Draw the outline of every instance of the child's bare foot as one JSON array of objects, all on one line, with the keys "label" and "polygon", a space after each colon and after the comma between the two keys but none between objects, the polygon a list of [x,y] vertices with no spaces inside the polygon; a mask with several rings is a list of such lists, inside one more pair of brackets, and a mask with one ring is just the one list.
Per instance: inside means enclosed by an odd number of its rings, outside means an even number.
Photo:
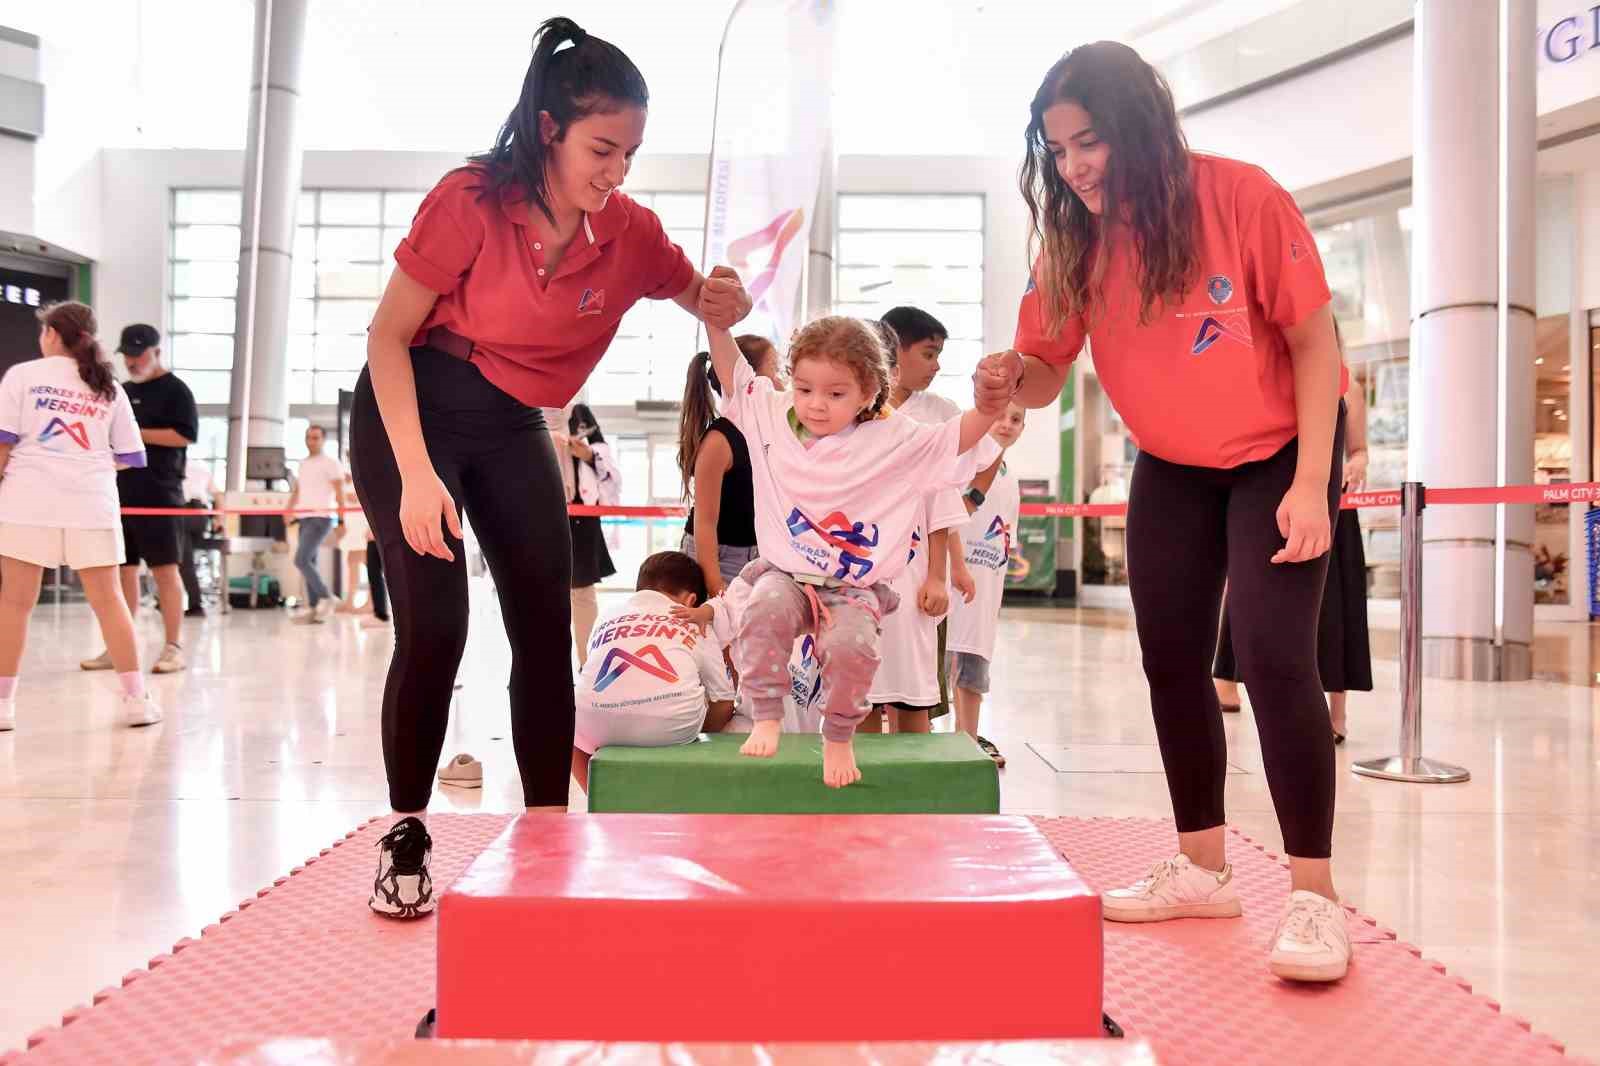
[{"label": "child's bare foot", "polygon": [[853,741],[849,740],[838,742],[824,739],[824,783],[830,787],[839,788],[848,786],[861,780],[862,775],[857,767],[853,750]]},{"label": "child's bare foot", "polygon": [[781,733],[781,720],[767,720],[756,722],[748,738],[740,748],[741,754],[758,757],[772,757],[778,750]]}]

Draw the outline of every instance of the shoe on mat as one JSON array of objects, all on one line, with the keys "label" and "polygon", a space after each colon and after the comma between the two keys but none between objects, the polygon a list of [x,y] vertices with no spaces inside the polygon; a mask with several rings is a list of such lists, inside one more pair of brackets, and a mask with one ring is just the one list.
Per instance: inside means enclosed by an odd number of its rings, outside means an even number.
[{"label": "shoe on mat", "polygon": [[994,744],[982,736],[976,736],[975,740],[982,751],[993,760],[998,768],[1004,768],[1007,760]]},{"label": "shoe on mat", "polygon": [[152,725],[161,722],[163,715],[161,709],[147,693],[139,697],[124,695],[121,702],[121,722],[128,727],[140,727]]},{"label": "shoe on mat", "polygon": [[152,672],[156,674],[165,674],[179,672],[186,669],[186,663],[183,657],[180,645],[170,642],[165,644],[161,653],[152,668]]},{"label": "shoe on mat", "polygon": [[15,727],[15,717],[16,711],[15,698],[0,700],[0,732],[12,731]]},{"label": "shoe on mat", "polygon": [[432,912],[436,907],[428,866],[431,855],[431,838],[424,823],[414,816],[408,816],[396,823],[387,834],[378,841],[380,855],[369,906],[374,912],[387,917],[403,919],[417,918]]},{"label": "shoe on mat", "polygon": [[98,656],[80,661],[80,668],[85,671],[112,670],[114,667],[109,650],[103,650]]},{"label": "shoe on mat", "polygon": [[1242,912],[1237,890],[1232,880],[1231,866],[1227,866],[1219,873],[1206,870],[1194,865],[1185,855],[1179,854],[1152,867],[1148,875],[1126,888],[1110,890],[1102,895],[1103,917],[1108,920],[1123,922],[1150,922],[1181,918],[1226,918],[1239,916]]},{"label": "shoe on mat", "polygon": [[438,778],[443,784],[466,788],[481,788],[483,781],[483,768],[480,762],[465,752],[456,756],[438,771]]},{"label": "shoe on mat", "polygon": [[1284,916],[1278,925],[1269,959],[1269,969],[1277,977],[1288,980],[1311,982],[1330,982],[1340,980],[1346,975],[1351,957],[1351,948],[1344,909],[1340,904],[1310,891],[1300,890],[1291,893]]}]

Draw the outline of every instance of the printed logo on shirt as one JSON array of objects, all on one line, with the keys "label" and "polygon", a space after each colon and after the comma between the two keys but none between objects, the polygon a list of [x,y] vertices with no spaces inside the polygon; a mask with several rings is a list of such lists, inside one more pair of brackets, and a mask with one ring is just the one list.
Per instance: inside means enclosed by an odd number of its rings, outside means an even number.
[{"label": "printed logo on shirt", "polygon": [[1224,275],[1215,275],[1207,280],[1207,293],[1213,302],[1218,305],[1226,304],[1234,292],[1234,286],[1230,279]]},{"label": "printed logo on shirt", "polygon": [[1307,250],[1305,246],[1300,242],[1296,240],[1291,240],[1289,247],[1291,262],[1297,262],[1306,256]]},{"label": "printed logo on shirt", "polygon": [[1036,291],[1037,286],[1034,278],[1030,273],[1024,292],[1024,296]]},{"label": "printed logo on shirt", "polygon": [[982,538],[969,544],[966,557],[968,565],[994,570],[1004,569],[1011,553],[1011,530],[997,514],[992,520]]},{"label": "printed logo on shirt", "polygon": [[679,677],[659,647],[655,645],[645,645],[635,654],[621,648],[614,648],[608,652],[600,668],[594,688],[595,693],[602,692],[631,668],[637,668],[669,684],[678,684]]},{"label": "printed logo on shirt", "polygon": [[46,443],[64,434],[77,444],[82,450],[88,450],[90,446],[86,429],[82,422],[65,423],[60,417],[54,417],[47,425],[38,437],[39,443]]},{"label": "printed logo on shirt", "polygon": [[1208,315],[1202,321],[1192,346],[1192,354],[1199,355],[1203,353],[1224,337],[1232,339],[1248,347],[1252,343],[1249,334],[1240,330],[1237,326],[1225,322],[1213,316]]},{"label": "printed logo on shirt", "polygon": [[600,314],[604,310],[605,304],[605,290],[586,288],[580,297],[577,307],[577,317],[583,317]]},{"label": "printed logo on shirt", "polygon": [[910,549],[907,562],[910,563],[916,558],[917,550],[922,538],[919,531],[913,530],[911,537]]},{"label": "printed logo on shirt", "polygon": [[[818,524],[797,508],[793,508],[787,522],[792,547],[824,572],[828,571],[832,563],[830,549],[838,553],[838,569],[830,575],[837,580],[860,579],[873,569],[871,555],[879,540],[879,527],[875,524],[851,521],[842,511],[832,512]],[[821,548],[798,539],[808,532],[817,535],[828,547]]]}]

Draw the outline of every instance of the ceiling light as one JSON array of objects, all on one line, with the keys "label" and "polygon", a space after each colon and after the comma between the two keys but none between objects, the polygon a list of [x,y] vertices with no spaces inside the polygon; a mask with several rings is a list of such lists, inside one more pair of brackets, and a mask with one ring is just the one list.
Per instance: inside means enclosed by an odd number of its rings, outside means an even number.
[{"label": "ceiling light", "polygon": [[1550,398],[1545,398],[1540,401],[1542,405],[1553,406],[1557,403],[1557,400]]},{"label": "ceiling light", "polygon": [[1537,357],[1535,361],[1535,365],[1543,365],[1545,360],[1544,361],[1544,357]]}]

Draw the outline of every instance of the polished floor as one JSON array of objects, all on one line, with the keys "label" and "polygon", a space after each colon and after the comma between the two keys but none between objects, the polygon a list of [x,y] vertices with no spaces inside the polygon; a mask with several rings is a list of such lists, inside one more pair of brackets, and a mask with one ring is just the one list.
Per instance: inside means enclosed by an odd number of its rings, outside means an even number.
[{"label": "polished floor", "polygon": [[[191,670],[151,681],[169,715],[161,726],[135,731],[114,726],[114,681],[77,671],[76,661],[100,648],[87,608],[42,606],[36,613],[20,691],[18,729],[0,736],[0,836],[14,852],[0,932],[0,1050],[20,1045],[28,1034],[203,926],[362,820],[385,809],[377,710],[391,637],[344,619],[319,627],[293,627],[281,611],[241,612],[185,623]],[[1510,685],[1426,682],[1426,752],[1470,767],[1474,778],[1464,785],[1416,787],[1341,775],[1335,870],[1342,893],[1488,995],[1582,1054],[1600,1058],[1600,1026],[1589,976],[1600,937],[1600,693],[1592,687],[1594,638],[1589,626],[1545,626],[1534,665],[1542,680]],[[1133,631],[1119,612],[1008,607],[984,730],[1010,757],[1002,778],[1004,808],[1017,813],[1140,816],[1169,814]],[[483,791],[441,790],[433,804],[443,810],[514,810],[519,803],[505,709],[506,650],[492,595],[475,586],[474,628],[446,754],[469,750],[487,765]],[[1230,717],[1230,818],[1269,845],[1278,839],[1249,713]],[[1340,762],[1392,752],[1398,719],[1395,662],[1382,657],[1374,666],[1379,692],[1351,697],[1351,737]],[[1392,636],[1374,633],[1380,655],[1392,655]],[[153,655],[160,637],[147,615],[147,647]]]}]

